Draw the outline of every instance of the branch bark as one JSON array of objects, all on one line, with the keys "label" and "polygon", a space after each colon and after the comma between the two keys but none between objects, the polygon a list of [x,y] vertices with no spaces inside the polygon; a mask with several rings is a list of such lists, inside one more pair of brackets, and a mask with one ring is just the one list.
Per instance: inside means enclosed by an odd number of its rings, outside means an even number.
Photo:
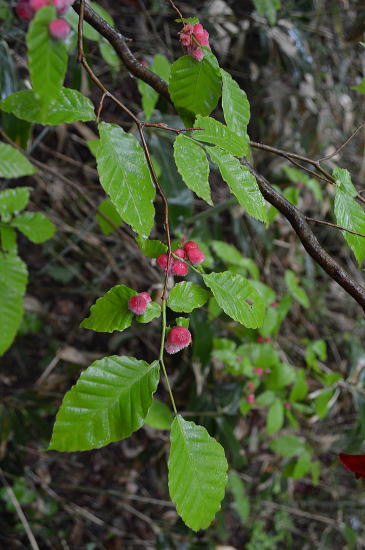
[{"label": "branch bark", "polygon": [[[256,178],[261,191],[265,199],[279,210],[293,228],[306,250],[331,278],[337,282],[348,294],[352,296],[365,312],[365,288],[352,278],[349,273],[340,266],[323,248],[310,228],[305,217],[301,212],[274,189],[264,177],[259,174],[247,160],[241,158],[241,163],[247,167]],[[146,67],[140,64],[128,47],[125,37],[96,14],[89,6],[85,4],[84,19],[105,38],[109,41],[124,64],[133,75],[147,83],[171,103],[167,83]],[[79,15],[81,0],[76,0],[72,6]],[[274,148],[263,146],[272,152],[276,152]],[[304,157],[294,155],[304,161]]]},{"label": "branch bark", "polygon": [[355,299],[365,312],[365,288],[352,278],[347,271],[342,268],[326,251],[320,244],[308,224],[305,217],[295,206],[290,203],[275,190],[263,176],[259,174],[247,160],[241,158],[241,163],[248,168],[250,172],[254,175],[257,181],[264,198],[279,210],[289,222],[297,234],[305,249],[310,255],[324,270],[330,277],[334,280],[349,294]]}]

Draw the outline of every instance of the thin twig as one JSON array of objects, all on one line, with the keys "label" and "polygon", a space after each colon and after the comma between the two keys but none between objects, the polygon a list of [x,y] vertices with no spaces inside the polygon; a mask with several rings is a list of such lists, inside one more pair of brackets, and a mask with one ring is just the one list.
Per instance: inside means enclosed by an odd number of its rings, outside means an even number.
[{"label": "thin twig", "polygon": [[2,483],[6,490],[11,501],[22,524],[27,536],[32,549],[33,550],[40,550],[40,549],[31,529],[26,517],[11,487],[8,483],[0,466],[0,478]]},{"label": "thin twig", "polygon": [[324,157],[320,158],[317,162],[319,163],[323,161],[328,160],[335,156],[344,148],[348,145],[348,144],[357,134],[365,125],[365,122],[363,122],[346,140],[343,144],[338,147],[334,152]]},{"label": "thin twig", "polygon": [[173,1],[174,0],[168,0],[173,9],[175,10],[178,15],[179,19],[183,20],[184,19],[182,15],[182,14]]},{"label": "thin twig", "polygon": [[315,223],[332,227],[349,233],[360,237],[365,237],[365,234],[359,233],[333,223],[305,216],[306,221]]}]

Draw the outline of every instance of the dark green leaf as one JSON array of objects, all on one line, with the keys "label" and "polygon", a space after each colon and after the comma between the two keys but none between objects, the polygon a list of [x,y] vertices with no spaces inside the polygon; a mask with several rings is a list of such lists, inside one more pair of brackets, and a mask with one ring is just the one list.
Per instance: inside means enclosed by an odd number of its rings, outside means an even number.
[{"label": "dark green leaf", "polygon": [[94,106],[89,99],[79,92],[73,89],[63,88],[55,98],[46,106],[42,106],[36,95],[32,90],[28,90],[14,93],[3,100],[0,104],[0,109],[6,112],[11,113],[20,118],[28,121],[45,125],[57,125],[63,123],[70,123],[78,121],[88,121],[95,120]]},{"label": "dark green leaf", "polygon": [[218,165],[222,177],[229,187],[231,191],[236,197],[240,205],[246,210],[248,214],[261,221],[267,222],[267,210],[265,202],[255,178],[235,157],[218,147],[206,147],[208,153],[214,163]]},{"label": "dark green leaf", "polygon": [[[199,141],[215,145],[234,156],[240,157],[245,156],[248,152],[248,142],[246,137],[239,136],[226,126],[225,125],[210,117],[197,116],[195,123],[195,126],[203,129],[194,131],[192,137]],[[211,159],[215,162],[215,158]],[[217,151],[216,156],[219,155]],[[210,155],[210,150],[208,150],[208,151]]]},{"label": "dark green leaf", "polygon": [[132,296],[138,293],[123,285],[116,285],[103,296],[99,298],[91,308],[89,317],[83,320],[79,327],[86,328],[99,332],[112,332],[116,330],[123,331],[131,325],[133,317],[132,313],[128,308],[128,301]]},{"label": "dark green leaf", "polygon": [[154,209],[153,202],[155,195],[155,190],[146,163],[142,147],[134,136],[125,132],[116,124],[101,123],[99,127],[100,139],[100,145],[97,151],[97,163],[100,180],[104,189],[109,195],[112,202],[121,218],[127,223],[138,233],[148,236],[154,223]]},{"label": "dark green leaf", "polygon": [[61,90],[67,67],[67,54],[66,47],[63,41],[53,39],[50,35],[48,28],[50,22],[56,18],[56,11],[54,7],[46,6],[38,11],[30,24],[27,36],[27,44],[30,74],[33,90],[41,99],[44,104],[48,103],[58,95]]},{"label": "dark green leaf", "polygon": [[194,60],[190,55],[179,58],[172,64],[169,82],[169,91],[173,102],[177,110],[182,110],[190,112],[194,114],[209,115],[217,105],[221,92],[221,81],[218,64],[213,56],[206,55],[201,62]]},{"label": "dark green leaf", "polygon": [[246,94],[233,79],[230,74],[222,69],[220,69],[223,84],[222,91],[222,104],[225,121],[228,127],[236,134],[247,139],[247,128],[250,118],[250,106]]},{"label": "dark green leaf", "polygon": [[265,311],[264,303],[260,295],[247,280],[243,276],[225,271],[221,273],[212,273],[208,275],[203,275],[204,282],[212,291],[218,303],[225,313],[248,328],[258,328],[262,323],[264,319]]},{"label": "dark green leaf", "polygon": [[177,168],[187,186],[210,205],[213,205],[208,178],[209,174],[209,164],[204,149],[191,139],[181,134],[176,139],[174,143],[174,156]]}]

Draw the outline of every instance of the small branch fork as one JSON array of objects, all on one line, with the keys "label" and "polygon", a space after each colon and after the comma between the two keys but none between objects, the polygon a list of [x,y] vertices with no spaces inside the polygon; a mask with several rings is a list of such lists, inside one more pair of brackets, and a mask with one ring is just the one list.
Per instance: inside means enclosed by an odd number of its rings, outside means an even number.
[{"label": "small branch fork", "polygon": [[[240,160],[256,178],[262,193],[267,201],[278,209],[294,229],[306,250],[325,271],[334,280],[347,292],[354,298],[365,311],[365,289],[358,283],[322,248],[309,226],[308,222],[313,222],[314,220],[305,216],[295,207],[274,189],[264,177],[258,174],[255,170],[244,158]],[[148,84],[167,100],[171,102],[167,84],[147,67],[139,63],[128,47],[126,39],[119,32],[109,25],[100,17],[82,0],[76,0],[73,5],[74,10],[80,14],[82,8],[82,20],[84,19],[105,38],[109,41],[126,67],[135,77],[139,78]],[[331,154],[318,160],[314,160],[301,155],[256,142],[250,142],[251,147],[269,152],[284,158],[303,170],[325,182],[335,184],[335,178],[321,166],[321,162],[325,161],[339,153],[360,130],[365,124],[364,122],[350,137]],[[143,128],[150,124],[144,124],[132,113],[114,96],[108,92],[91,70],[83,56],[82,43],[82,35],[79,31],[79,58],[92,79],[105,94],[120,106],[125,113],[129,112],[132,119],[137,125],[143,143],[144,143]],[[162,199],[165,206],[165,226],[168,225],[168,213],[166,197],[159,191],[158,181],[156,188]],[[177,131],[159,124],[158,128],[178,133],[186,130]],[[309,164],[317,170],[318,174],[302,165],[301,163]],[[152,166],[151,160],[147,149],[146,157],[147,161]],[[170,4],[182,18],[174,3],[170,0]],[[167,279],[167,274],[165,280],[163,298],[165,298]],[[357,194],[357,200],[365,203],[365,199]],[[156,185],[157,178],[151,173],[151,177]],[[169,242],[169,263],[171,259],[171,247]],[[314,221],[330,226],[329,222]],[[347,230],[335,225],[336,229]],[[169,230],[165,231],[169,234]]]}]

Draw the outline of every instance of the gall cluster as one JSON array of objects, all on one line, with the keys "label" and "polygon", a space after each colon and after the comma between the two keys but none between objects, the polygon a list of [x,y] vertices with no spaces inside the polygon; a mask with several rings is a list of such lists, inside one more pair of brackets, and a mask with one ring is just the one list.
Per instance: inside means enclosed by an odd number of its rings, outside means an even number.
[{"label": "gall cluster", "polygon": [[199,24],[188,24],[184,26],[182,31],[180,34],[180,42],[187,54],[189,54],[196,60],[201,62],[204,57],[204,51],[198,45],[207,46],[210,50],[209,39],[209,33],[204,29],[202,25],[198,23]]},{"label": "gall cluster", "polygon": [[204,261],[205,257],[204,253],[199,248],[197,244],[193,241],[188,241],[184,246],[173,251],[175,257],[171,257],[169,262],[168,254],[161,254],[157,259],[157,265],[166,273],[173,275],[184,277],[188,274],[188,268],[187,260],[193,265],[199,265]]},{"label": "gall cluster", "polygon": [[[58,15],[60,16],[64,15],[73,4],[74,0],[18,0],[15,10],[19,18],[26,21],[32,20],[37,11],[44,7],[49,5],[55,7]],[[64,40],[70,32],[70,26],[68,22],[61,18],[57,18],[50,22],[48,28],[50,36],[57,40]]]}]

